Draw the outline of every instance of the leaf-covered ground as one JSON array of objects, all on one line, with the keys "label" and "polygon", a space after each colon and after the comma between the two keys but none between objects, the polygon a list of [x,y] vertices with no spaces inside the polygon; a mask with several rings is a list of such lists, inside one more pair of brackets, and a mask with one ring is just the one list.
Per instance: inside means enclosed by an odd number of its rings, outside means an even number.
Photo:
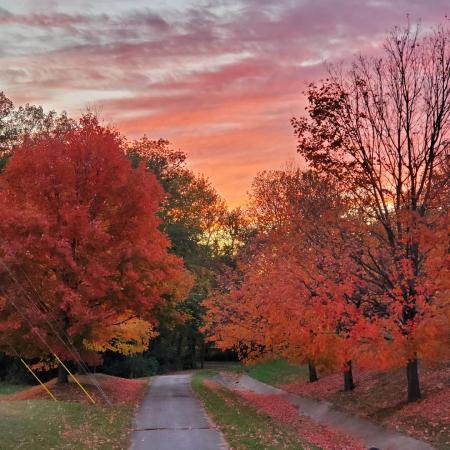
[{"label": "leaf-covered ground", "polygon": [[[76,375],[76,377],[97,403],[103,404],[107,404],[106,396],[111,403],[128,403],[137,397],[146,383],[144,380],[128,379],[101,374],[97,374],[90,377],[83,375]],[[58,400],[69,401],[75,401],[81,403],[90,403],[88,398],[72,379],[69,379],[69,384],[65,385],[57,384],[56,379],[46,382],[47,386],[53,394]],[[30,388],[20,390],[4,397],[3,400],[19,401],[22,400],[48,400],[49,396],[46,392],[39,384]],[[100,386],[105,395],[98,389],[96,382]]]},{"label": "leaf-covered ground", "polygon": [[298,410],[294,406],[290,404],[288,400],[277,395],[262,395],[246,392],[240,394],[260,411],[263,411],[273,418],[282,423],[290,425],[297,433],[301,437],[325,450],[365,450],[366,448],[363,444],[352,438],[327,426],[322,425],[305,416],[301,415]]},{"label": "leaf-covered ground", "polygon": [[304,379],[280,386],[284,389],[297,394],[317,399],[324,399],[331,402],[338,408],[347,412],[365,417],[373,421],[408,434],[422,440],[428,441],[437,448],[449,450],[450,446],[450,364],[434,367],[420,367],[423,400],[412,404],[406,404],[406,379],[405,370],[400,369],[383,372],[365,371],[354,370],[356,389],[352,392],[343,392],[342,374],[322,375],[319,381],[314,383],[308,383]]},{"label": "leaf-covered ground", "polygon": [[49,384],[52,391],[61,401],[55,402],[49,399],[40,387],[33,387],[14,394],[0,397],[0,425],[1,449],[46,450],[52,449],[83,450],[113,450],[128,449],[131,425],[135,407],[145,390],[146,380],[129,380],[101,375],[96,377],[112,402],[112,406],[107,405],[93,387],[86,383],[86,387],[99,402],[95,405],[88,404],[84,397],[72,384],[65,388]]},{"label": "leaf-covered ground", "polygon": [[276,420],[263,410],[239,395],[222,388],[216,383],[206,378],[208,374],[204,372],[195,374],[192,382],[194,390],[203,402],[210,416],[214,422],[220,428],[232,450],[315,450],[320,449],[300,438],[296,430],[289,424]]}]

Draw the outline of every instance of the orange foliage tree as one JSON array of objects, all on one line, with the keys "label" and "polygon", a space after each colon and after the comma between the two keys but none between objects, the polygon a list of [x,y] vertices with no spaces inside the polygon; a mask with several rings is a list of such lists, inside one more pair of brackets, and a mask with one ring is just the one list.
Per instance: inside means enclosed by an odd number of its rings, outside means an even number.
[{"label": "orange foliage tree", "polygon": [[442,327],[448,327],[448,315],[443,313],[442,291],[435,279],[443,279],[443,272],[448,275],[448,238],[442,243],[442,235],[436,232],[447,215],[440,198],[448,185],[448,173],[445,169],[449,156],[450,124],[450,29],[442,27],[421,39],[416,31],[409,27],[403,30],[396,29],[386,41],[384,57],[374,59],[359,57],[348,72],[340,69],[331,70],[329,77],[319,85],[311,85],[307,92],[309,103],[306,117],[292,120],[298,139],[298,150],[310,165],[321,174],[335,179],[353,202],[353,207],[363,214],[366,233],[361,243],[361,253],[353,258],[362,269],[367,291],[362,319],[354,329],[354,338],[359,342],[361,360],[368,364],[405,365],[407,369],[408,401],[414,401],[421,397],[417,359],[428,356],[430,347],[437,348],[434,338],[441,335]]},{"label": "orange foliage tree", "polygon": [[298,170],[266,172],[256,178],[252,195],[252,214],[259,233],[248,252],[252,255],[247,259],[242,258],[239,270],[232,281],[207,301],[208,311],[208,327],[211,333],[211,339],[223,348],[234,347],[243,358],[250,360],[266,356],[284,357],[293,362],[309,363],[310,381],[317,380],[315,365],[321,367],[345,369],[347,389],[352,389],[351,368],[352,350],[349,334],[358,311],[357,278],[352,271],[353,262],[348,258],[352,248],[349,227],[350,217],[346,211],[345,203],[333,185],[311,172],[302,173]]}]

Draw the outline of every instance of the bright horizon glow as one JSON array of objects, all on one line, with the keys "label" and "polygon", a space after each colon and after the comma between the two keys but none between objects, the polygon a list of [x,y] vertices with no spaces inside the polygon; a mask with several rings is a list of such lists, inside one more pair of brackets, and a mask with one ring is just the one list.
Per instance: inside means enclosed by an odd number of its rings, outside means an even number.
[{"label": "bright horizon glow", "polygon": [[425,29],[445,20],[450,14],[449,0],[416,1],[341,0],[337,9],[335,0],[281,0],[275,3],[267,0],[202,0],[136,1],[103,0],[92,2],[85,0],[64,1],[58,0],[3,0],[0,7],[0,89],[17,104],[30,103],[42,104],[46,109],[66,110],[75,117],[89,106],[101,112],[101,116],[132,139],[146,134],[152,138],[166,138],[189,155],[189,164],[196,171],[205,174],[232,207],[243,202],[252,180],[258,171],[281,168],[287,160],[300,161],[295,152],[295,141],[289,121],[292,116],[302,114],[304,103],[301,94],[307,82],[320,79],[325,73],[325,63],[343,61],[360,52],[373,53],[394,25],[404,25],[408,13],[412,24],[420,20]]}]

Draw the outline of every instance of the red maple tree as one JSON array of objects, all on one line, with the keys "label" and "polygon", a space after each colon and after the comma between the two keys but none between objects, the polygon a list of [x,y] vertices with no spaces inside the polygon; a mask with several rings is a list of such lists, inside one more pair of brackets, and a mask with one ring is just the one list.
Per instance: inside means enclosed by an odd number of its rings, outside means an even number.
[{"label": "red maple tree", "polygon": [[[7,353],[13,346],[23,356],[53,358],[52,353],[64,360],[77,360],[77,354],[89,361],[96,361],[94,349],[101,347],[104,340],[121,352],[120,339],[129,340],[123,344],[142,344],[152,332],[158,309],[182,296],[190,286],[190,280],[185,271],[181,260],[168,252],[169,240],[159,229],[160,221],[156,215],[164,194],[155,177],[143,169],[133,169],[120,147],[121,141],[117,133],[100,125],[94,116],[85,115],[76,127],[58,136],[27,140],[16,150],[0,180],[0,274],[1,280],[0,319],[0,344]],[[122,331],[127,325],[134,329],[129,333]]]}]

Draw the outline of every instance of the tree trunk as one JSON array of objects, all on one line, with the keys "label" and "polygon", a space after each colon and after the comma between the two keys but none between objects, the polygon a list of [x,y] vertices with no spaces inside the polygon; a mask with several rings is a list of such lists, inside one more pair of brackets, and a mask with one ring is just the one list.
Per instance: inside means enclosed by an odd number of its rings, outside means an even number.
[{"label": "tree trunk", "polygon": [[68,382],[68,374],[66,370],[65,370],[63,366],[59,365],[58,368],[58,376],[57,374],[58,380],[58,384],[67,384]]},{"label": "tree trunk", "polygon": [[203,338],[201,341],[200,347],[201,345],[200,352],[200,365],[201,369],[204,369],[205,351],[205,343]]},{"label": "tree trunk", "polygon": [[344,391],[352,391],[355,387],[355,386],[353,379],[352,366],[352,361],[348,361],[346,364],[346,369],[344,372]]},{"label": "tree trunk", "polygon": [[196,345],[197,347],[196,337],[194,336],[192,336],[191,341],[191,361],[192,369],[197,369],[197,358]]},{"label": "tree trunk", "polygon": [[308,362],[309,380],[309,382],[314,382],[318,381],[318,377],[316,369],[314,365],[310,362]]},{"label": "tree trunk", "polygon": [[416,358],[408,361],[406,369],[407,374],[408,394],[407,398],[408,402],[414,402],[420,399],[421,397],[419,378],[418,369],[418,361]]},{"label": "tree trunk", "polygon": [[176,358],[177,358],[176,365],[177,366],[176,369],[178,370],[182,370],[183,368],[182,353],[184,336],[182,332],[180,331],[177,345],[177,349]]}]

